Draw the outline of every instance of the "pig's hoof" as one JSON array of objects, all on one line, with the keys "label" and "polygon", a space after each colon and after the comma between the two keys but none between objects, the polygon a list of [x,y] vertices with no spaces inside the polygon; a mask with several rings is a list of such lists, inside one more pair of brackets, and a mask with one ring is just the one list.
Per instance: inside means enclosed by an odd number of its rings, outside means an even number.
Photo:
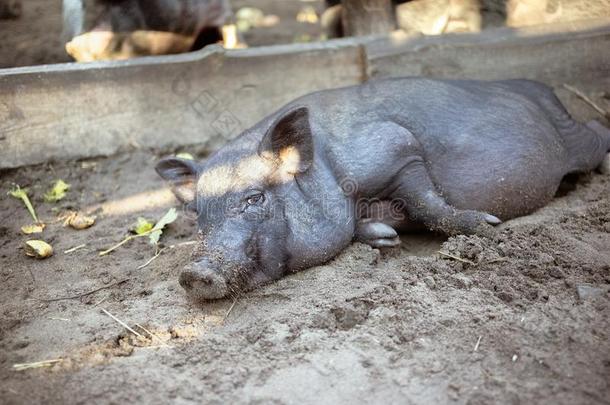
[{"label": "pig's hoof", "polygon": [[392,248],[400,245],[400,240],[396,231],[388,225],[380,222],[372,222],[360,221],[357,227],[356,234],[356,239],[361,242],[370,245],[371,247],[380,249],[385,248]]},{"label": "pig's hoof", "polygon": [[452,215],[441,220],[439,225],[440,230],[450,235],[459,234],[467,234],[465,235],[477,234],[483,236],[487,236],[493,234],[493,229],[492,225],[497,225],[502,222],[500,219],[490,214],[483,212],[471,210],[458,210]]}]

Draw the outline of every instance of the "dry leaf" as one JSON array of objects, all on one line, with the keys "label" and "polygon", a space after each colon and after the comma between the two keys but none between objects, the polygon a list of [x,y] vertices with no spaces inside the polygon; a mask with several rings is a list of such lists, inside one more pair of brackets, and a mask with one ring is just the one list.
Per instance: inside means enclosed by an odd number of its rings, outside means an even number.
[{"label": "dry leaf", "polygon": [[45,224],[43,223],[35,223],[37,224],[33,224],[22,226],[21,229],[22,232],[27,235],[38,233],[42,233],[45,228]]},{"label": "dry leaf", "polygon": [[52,246],[45,242],[41,240],[30,240],[25,242],[24,248],[26,255],[40,259],[44,259],[53,255],[53,250]]},{"label": "dry leaf", "polygon": [[66,221],[68,225],[77,230],[82,230],[91,227],[95,222],[96,216],[88,216],[83,214],[79,212],[80,213],[74,213],[68,217],[67,221]]}]

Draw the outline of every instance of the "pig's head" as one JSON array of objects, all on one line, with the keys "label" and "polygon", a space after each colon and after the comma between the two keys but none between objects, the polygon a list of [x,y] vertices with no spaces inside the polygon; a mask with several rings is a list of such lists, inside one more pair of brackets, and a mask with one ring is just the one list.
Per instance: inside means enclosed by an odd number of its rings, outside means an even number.
[{"label": "pig's head", "polygon": [[[218,151],[203,163],[171,157],[161,160],[155,168],[161,177],[169,182],[177,198],[197,211],[198,223],[198,242],[191,262],[181,272],[179,282],[191,297],[197,299],[214,299],[232,295],[279,278],[288,272],[312,266],[327,260],[336,254],[348,244],[352,237],[353,225],[349,219],[349,202],[328,170],[314,163],[314,144],[307,109],[301,106],[288,111],[268,125],[252,129]],[[330,192],[322,199],[319,194],[330,187]],[[332,200],[332,214],[328,213],[328,200]]]}]

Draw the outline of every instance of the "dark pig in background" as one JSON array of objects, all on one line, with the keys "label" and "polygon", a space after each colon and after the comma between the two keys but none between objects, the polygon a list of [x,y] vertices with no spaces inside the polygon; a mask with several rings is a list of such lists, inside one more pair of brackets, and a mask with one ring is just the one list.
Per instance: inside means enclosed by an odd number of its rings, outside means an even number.
[{"label": "dark pig in background", "polygon": [[222,41],[225,46],[230,48],[240,46],[235,28],[230,22],[232,15],[228,0],[63,0],[63,36],[66,43],[66,51],[78,61],[125,59],[137,56],[179,53],[201,48],[208,44]]},{"label": "dark pig in background", "polygon": [[243,133],[201,163],[171,157],[159,161],[156,171],[170,183],[177,197],[197,211],[199,243],[191,263],[181,272],[180,283],[192,298],[200,299],[220,298],[330,260],[355,239],[377,248],[397,246],[400,242],[396,231],[422,227],[447,234],[491,234],[499,222],[528,214],[550,202],[565,174],[592,170],[601,163],[610,147],[610,131],[594,120],[585,125],[573,120],[549,87],[533,81],[513,80],[492,82],[401,78],[374,81],[358,86],[318,92],[297,99]]},{"label": "dark pig in background", "polygon": [[0,19],[15,19],[20,17],[22,12],[22,0],[0,0]]}]

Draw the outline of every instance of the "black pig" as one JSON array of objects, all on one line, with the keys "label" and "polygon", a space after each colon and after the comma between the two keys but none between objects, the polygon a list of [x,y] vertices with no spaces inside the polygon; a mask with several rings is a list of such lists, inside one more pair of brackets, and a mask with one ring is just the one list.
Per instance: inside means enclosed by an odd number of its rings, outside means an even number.
[{"label": "black pig", "polygon": [[491,82],[402,78],[370,82],[362,85],[314,93],[295,100],[237,137],[202,163],[169,157],[160,161],[155,170],[171,184],[178,198],[197,210],[200,241],[193,262],[181,272],[180,283],[192,297],[199,299],[219,298],[330,260],[355,239],[379,248],[399,245],[397,230],[417,225],[448,234],[489,232],[496,223],[532,212],[551,201],[564,174],[595,169],[610,148],[610,131],[595,121],[584,125],[572,119],[549,87],[533,81],[517,80]]}]

